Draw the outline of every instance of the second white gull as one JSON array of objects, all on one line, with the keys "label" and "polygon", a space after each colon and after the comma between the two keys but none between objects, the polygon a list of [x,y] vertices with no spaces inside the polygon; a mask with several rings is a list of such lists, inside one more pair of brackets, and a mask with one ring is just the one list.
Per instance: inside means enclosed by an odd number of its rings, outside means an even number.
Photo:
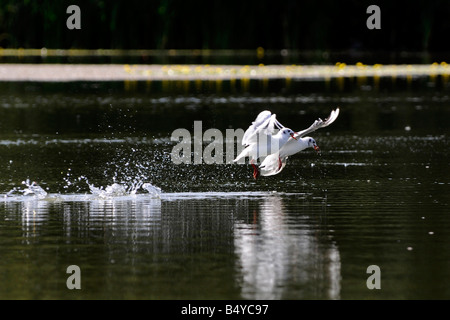
[{"label": "second white gull", "polygon": [[306,149],[310,147],[314,148],[317,152],[321,152],[314,138],[306,136],[305,135],[331,124],[336,120],[339,114],[339,108],[331,112],[329,117],[324,120],[320,119],[316,120],[309,128],[295,133],[293,137],[286,142],[279,150],[280,151],[267,155],[257,170],[259,171],[254,176],[255,180],[259,175],[264,176],[268,176],[275,175],[281,172],[285,166],[288,157]]}]

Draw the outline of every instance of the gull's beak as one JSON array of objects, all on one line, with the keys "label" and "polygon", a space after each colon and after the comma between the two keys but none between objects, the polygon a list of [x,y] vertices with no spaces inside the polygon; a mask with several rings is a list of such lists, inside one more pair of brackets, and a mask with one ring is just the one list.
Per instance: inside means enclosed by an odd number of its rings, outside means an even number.
[{"label": "gull's beak", "polygon": [[313,147],[315,151],[320,152],[320,148],[316,145],[313,146]]},{"label": "gull's beak", "polygon": [[297,140],[297,137],[296,139],[293,133],[292,132],[291,137],[296,140]]}]

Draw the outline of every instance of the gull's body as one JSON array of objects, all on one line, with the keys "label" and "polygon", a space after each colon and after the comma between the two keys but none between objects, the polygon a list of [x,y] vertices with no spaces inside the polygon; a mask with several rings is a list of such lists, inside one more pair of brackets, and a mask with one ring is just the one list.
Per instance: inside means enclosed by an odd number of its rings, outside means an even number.
[{"label": "gull's body", "polygon": [[313,138],[304,136],[318,129],[328,126],[335,121],[339,114],[339,108],[332,111],[329,117],[324,121],[320,118],[313,123],[309,128],[295,133],[293,139],[289,139],[280,149],[279,152],[268,155],[262,162],[259,168],[259,174],[263,176],[268,176],[277,174],[282,171],[285,166],[288,157],[308,148],[311,147],[318,151],[320,150]]},{"label": "gull's body", "polygon": [[251,161],[257,161],[259,158],[266,157],[271,154],[277,153],[281,151],[282,147],[290,140],[294,133],[291,129],[285,128],[274,135],[260,133],[255,136],[255,142],[250,143],[236,158],[233,162],[236,162],[242,158],[249,157]]},{"label": "gull's body", "polygon": [[282,171],[286,164],[288,157],[304,150],[311,147],[318,151],[319,149],[314,139],[310,137],[306,137],[302,138],[298,138],[298,140],[290,140],[282,147],[278,153],[274,153],[269,155],[264,159],[259,168],[261,176],[268,176],[277,174]]},{"label": "gull's body", "polygon": [[283,126],[277,121],[276,116],[269,111],[264,111],[259,114],[254,122],[249,127],[244,134],[242,141],[242,145],[246,146],[244,150],[237,156],[234,162],[236,162],[245,157],[249,157],[254,170],[253,176],[256,178],[259,171],[254,163],[259,159],[263,159],[272,154],[278,154],[286,143],[290,140],[296,140],[295,133],[290,129]]}]

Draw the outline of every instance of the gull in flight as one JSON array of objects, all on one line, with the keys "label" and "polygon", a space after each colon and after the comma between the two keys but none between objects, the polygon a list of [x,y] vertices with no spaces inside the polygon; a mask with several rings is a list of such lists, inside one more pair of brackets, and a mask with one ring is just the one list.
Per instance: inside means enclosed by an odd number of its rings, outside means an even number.
[{"label": "gull in flight", "polygon": [[271,113],[270,111],[264,111],[259,114],[254,122],[249,127],[244,134],[242,141],[242,143],[245,147],[243,151],[237,156],[234,162],[236,162],[245,157],[249,157],[250,162],[254,169],[253,176],[256,180],[259,174],[258,168],[255,164],[260,158],[264,159],[268,156],[275,153],[278,154],[286,143],[290,140],[296,141],[297,139],[293,130],[285,127],[276,119],[276,115]]},{"label": "gull in flight", "polygon": [[[254,170],[253,175],[254,179],[257,179],[259,175],[264,176],[268,176],[275,175],[281,172],[285,166],[288,157],[297,153],[310,147],[315,149],[319,153],[320,149],[313,138],[306,135],[321,128],[328,126],[336,120],[339,114],[339,108],[338,108],[330,113],[329,117],[324,120],[320,119],[316,120],[309,128],[295,133],[289,137],[287,141],[281,145],[278,149],[272,152],[265,154],[259,167],[255,165],[253,161],[251,163]],[[276,135],[286,129],[276,118],[276,114],[271,114],[270,111],[263,111],[258,116],[256,120],[244,134],[243,143],[245,145],[245,140],[246,136],[252,137],[254,133],[260,130],[265,130],[266,133],[272,132],[273,135],[275,131],[275,125],[280,131]],[[264,117],[264,121],[258,121],[258,119],[263,120]],[[264,129],[260,129],[261,125]]]}]

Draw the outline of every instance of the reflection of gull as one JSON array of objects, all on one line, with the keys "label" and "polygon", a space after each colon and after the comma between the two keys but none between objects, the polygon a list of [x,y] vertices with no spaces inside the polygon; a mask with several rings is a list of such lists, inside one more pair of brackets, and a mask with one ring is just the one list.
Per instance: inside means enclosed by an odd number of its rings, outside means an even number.
[{"label": "reflection of gull", "polygon": [[241,271],[239,282],[241,283],[243,299],[279,299],[314,298],[337,299],[340,293],[340,257],[336,245],[330,242],[328,238],[324,239],[317,235],[305,216],[299,223],[298,216],[290,217],[284,208],[281,197],[277,196],[271,196],[264,199],[259,209],[251,223],[238,223],[235,227],[235,248],[238,259],[238,267]]}]

